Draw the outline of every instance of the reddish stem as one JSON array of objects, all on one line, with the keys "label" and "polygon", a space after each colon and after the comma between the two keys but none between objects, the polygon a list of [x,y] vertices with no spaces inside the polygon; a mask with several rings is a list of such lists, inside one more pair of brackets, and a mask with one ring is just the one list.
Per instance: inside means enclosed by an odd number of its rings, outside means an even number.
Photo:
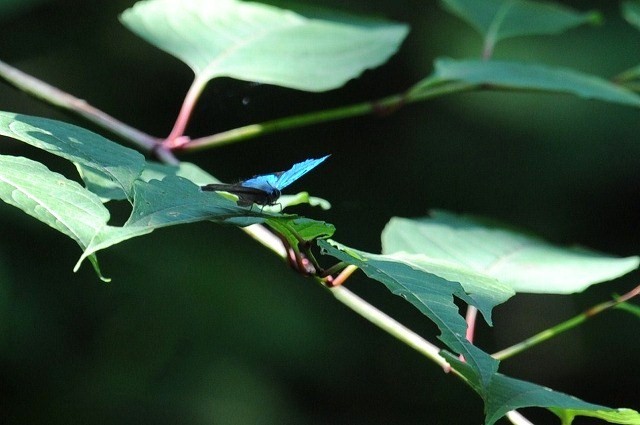
[{"label": "reddish stem", "polygon": [[207,79],[196,76],[187,93],[173,127],[169,135],[163,143],[163,146],[168,149],[173,149],[180,148],[188,144],[191,139],[187,136],[184,135],[188,123],[198,99],[209,79]]}]

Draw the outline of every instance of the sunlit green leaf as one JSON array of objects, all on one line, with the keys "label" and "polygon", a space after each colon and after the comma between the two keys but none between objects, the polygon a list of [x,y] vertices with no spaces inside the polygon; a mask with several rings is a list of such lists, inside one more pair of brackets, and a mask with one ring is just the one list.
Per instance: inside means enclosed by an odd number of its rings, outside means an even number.
[{"label": "sunlit green leaf", "polygon": [[491,311],[495,306],[501,304],[515,294],[514,290],[508,285],[501,282],[497,279],[481,272],[464,266],[458,263],[431,257],[421,254],[413,254],[406,252],[386,252],[385,245],[385,237],[383,232],[383,253],[392,259],[428,273],[434,274],[447,280],[460,283],[469,297],[474,300],[474,305],[478,307],[488,323],[492,325]]},{"label": "sunlit green leaf", "polygon": [[183,178],[168,176],[162,181],[154,180],[147,182],[136,180],[132,215],[124,226],[108,226],[110,215],[97,195],[39,163],[23,157],[0,156],[0,198],[7,203],[16,206],[28,214],[75,240],[84,251],[81,259],[90,258],[94,262],[93,253],[130,238],[147,234],[158,228],[179,224],[205,220],[241,225],[247,225],[264,221],[260,213],[251,213],[214,193],[200,191],[199,187]]},{"label": "sunlit green leaf", "polygon": [[328,210],[332,207],[328,200],[322,198],[310,196],[308,192],[300,192],[294,195],[284,195],[279,198],[278,203],[282,204],[282,208],[287,208],[285,207],[304,204],[308,204],[315,207],[319,207],[323,210]]},{"label": "sunlit green leaf", "polygon": [[187,179],[177,176],[168,175],[162,180],[136,181],[134,188],[133,210],[127,222],[121,227],[108,227],[94,237],[76,266],[87,256],[128,239],[150,233],[156,229],[169,226],[206,220],[243,226],[259,223],[264,220],[264,215],[258,211],[249,211],[236,205],[236,203],[214,192],[204,192],[196,185]]},{"label": "sunlit green leaf", "polygon": [[[234,202],[214,192],[203,192],[198,185],[212,182],[216,179],[193,164],[186,163],[176,167],[144,162],[144,157],[135,151],[116,144],[92,132],[57,121],[0,112],[0,134],[22,141],[71,161],[76,164],[87,184],[87,188],[52,171],[42,164],[28,159],[5,156],[0,164],[0,194],[5,202],[15,206],[75,240],[84,251],[76,267],[87,257],[99,271],[95,255],[97,251],[134,237],[140,236],[162,227],[205,220],[242,226],[260,223],[272,215],[257,208],[253,210],[240,207]],[[103,199],[128,199],[132,206],[131,216],[123,226],[112,226],[108,224],[110,216],[108,209],[102,203]],[[311,223],[307,223],[301,232],[311,231]],[[324,232],[328,235],[332,233],[325,227]]]},{"label": "sunlit green leaf", "polygon": [[472,270],[494,278],[520,292],[563,294],[582,291],[592,284],[616,278],[637,268],[640,261],[638,257],[621,258],[608,256],[578,248],[559,248],[533,236],[503,228],[483,224],[480,220],[437,211],[431,217],[413,220],[398,218],[392,219],[383,232],[383,249],[385,253],[400,252],[422,255],[431,260],[440,260],[458,265],[462,270]]},{"label": "sunlit green leaf", "polygon": [[200,186],[211,183],[220,183],[220,181],[210,174],[195,164],[183,161],[178,165],[169,165],[148,161],[140,177],[140,179],[147,182],[153,180],[161,180],[168,176],[179,176],[187,179]]},{"label": "sunlit green leaf", "polygon": [[476,390],[485,402],[485,425],[492,425],[508,412],[512,410],[528,407],[541,407],[549,409],[564,420],[563,424],[570,424],[574,416],[587,416],[596,417],[612,423],[625,424],[640,424],[640,417],[638,413],[630,409],[614,409],[586,402],[572,396],[532,383],[512,378],[496,372],[487,387],[480,386],[473,369],[468,365],[449,353],[443,352],[441,353],[456,370],[466,377],[471,386]]},{"label": "sunlit green leaf", "polygon": [[3,201],[20,209],[26,213],[73,239],[84,249],[90,244],[95,235],[103,231],[110,216],[108,211],[103,205],[98,196],[82,187],[76,182],[67,179],[63,176],[50,170],[42,164],[23,157],[2,156],[0,158],[0,197]]},{"label": "sunlit green leaf", "polygon": [[571,94],[579,97],[609,102],[636,107],[640,107],[640,96],[629,90],[596,76],[582,73],[564,68],[557,68],[534,64],[500,61],[460,60],[441,58],[435,61],[435,70],[434,74],[418,83],[412,90],[412,94],[419,94],[445,82],[455,81],[464,82],[474,86],[485,86],[490,89],[516,89],[521,90]]},{"label": "sunlit green leaf", "polygon": [[149,0],[139,2],[121,15],[122,22],[135,33],[157,47],[178,58],[190,66],[199,79],[208,80],[223,76],[311,91],[323,91],[339,87],[365,70],[383,64],[398,48],[408,31],[407,25],[377,21],[363,23],[361,19],[348,20],[343,16],[334,21],[308,18],[299,14],[264,4],[234,0]]},{"label": "sunlit green leaf", "polygon": [[310,241],[320,238],[327,238],[332,236],[335,231],[335,227],[331,224],[302,217],[290,216],[283,216],[279,217],[270,217],[265,222],[287,240],[290,246],[296,250],[299,242]]},{"label": "sunlit green leaf", "polygon": [[563,420],[563,424],[571,424],[575,418],[580,416],[597,418],[613,424],[634,425],[640,425],[640,413],[634,410],[625,408],[613,409],[592,410],[582,409],[570,409],[550,408],[550,410]]},{"label": "sunlit green leaf", "polygon": [[[217,179],[196,165],[188,162],[182,162],[178,165],[170,165],[162,164],[157,162],[147,161],[139,177],[140,180],[147,182],[154,180],[162,180],[168,176],[178,176],[183,177],[199,185],[204,185],[210,183],[220,183]],[[89,170],[84,170],[79,167],[79,170],[88,187],[91,191],[108,200],[119,200],[126,199],[119,190],[118,186],[109,179],[102,175],[98,174],[94,174]]]},{"label": "sunlit green leaf", "polygon": [[405,299],[417,308],[437,325],[441,332],[440,339],[449,347],[458,354],[462,354],[477,376],[475,379],[481,387],[488,385],[491,378],[497,370],[499,362],[469,342],[466,338],[467,325],[463,317],[459,313],[458,308],[454,303],[454,295],[467,303],[472,304],[473,300],[467,295],[460,284],[448,281],[435,275],[412,267],[389,256],[372,254],[345,247],[333,242],[321,240],[318,245],[328,254],[340,260],[358,267],[369,277],[382,283],[393,293]]},{"label": "sunlit green leaf", "polygon": [[0,195],[5,202],[17,207],[34,217],[70,237],[82,245],[87,245],[95,234],[105,225],[109,218],[109,213],[98,197],[75,182],[67,179],[63,176],[50,170],[40,163],[26,158],[2,155],[0,159]]},{"label": "sunlit green leaf", "polygon": [[[138,152],[115,143],[95,133],[73,125],[54,120],[0,111],[0,134],[9,137],[16,139],[71,161],[83,170],[82,176],[93,191],[104,197],[111,195],[118,199],[131,198],[133,182],[138,178],[145,165],[144,157]],[[114,191],[118,192],[119,197],[115,197]]]},{"label": "sunlit green leaf", "polygon": [[557,3],[523,0],[441,0],[443,7],[465,21],[477,30],[485,39],[485,44],[493,45],[503,39],[520,36],[547,34],[556,34],[587,23],[598,23],[601,19],[597,12],[579,12]]}]

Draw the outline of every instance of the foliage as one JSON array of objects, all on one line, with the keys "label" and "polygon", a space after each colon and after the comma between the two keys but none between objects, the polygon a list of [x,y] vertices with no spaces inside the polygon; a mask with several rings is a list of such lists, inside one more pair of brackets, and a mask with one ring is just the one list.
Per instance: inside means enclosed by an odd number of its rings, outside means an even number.
[{"label": "foliage", "polygon": [[[450,273],[443,277],[460,282],[465,281],[465,275],[472,274],[473,278],[467,278],[472,286],[473,281],[482,282],[483,278],[493,278],[506,287],[518,292],[561,294],[583,291],[593,284],[619,277],[636,269],[640,260],[638,257],[620,258],[610,257],[580,248],[563,249],[555,247],[533,236],[529,236],[520,231],[512,231],[499,227],[484,226],[478,219],[457,216],[446,212],[436,211],[430,217],[414,220],[393,218],[382,233],[383,254],[397,254],[396,258],[418,265],[428,262],[443,262],[457,268],[456,274]],[[475,292],[472,287],[464,287],[467,292]],[[486,282],[481,287],[490,288]],[[509,289],[501,289],[509,295]]]},{"label": "foliage", "polygon": [[153,0],[140,2],[122,14],[121,21],[138,35],[188,64],[200,80],[226,76],[251,81],[274,84],[310,91],[323,91],[339,87],[366,69],[382,64],[395,52],[409,30],[405,25],[372,21],[367,23],[334,21],[308,18],[293,12],[257,3],[245,3],[232,0],[220,0],[215,3],[205,0],[191,0],[183,2]]},{"label": "foliage", "polygon": [[[80,114],[156,154],[165,164],[146,159],[142,154],[88,130],[59,121],[7,112],[0,112],[0,134],[67,160],[77,168],[78,176],[64,176],[36,160],[14,155],[0,155],[0,198],[74,240],[83,251],[75,269],[88,258],[101,278],[97,252],[163,227],[205,221],[251,229],[265,223],[278,237],[292,266],[329,286],[348,278],[346,265],[354,266],[414,306],[439,328],[443,357],[463,381],[476,391],[485,404],[485,423],[491,425],[512,410],[527,407],[544,407],[569,424],[577,416],[591,416],[613,423],[640,424],[640,414],[632,409],[616,409],[593,404],[542,386],[506,376],[499,372],[500,361],[471,342],[468,322],[459,314],[459,302],[479,311],[490,325],[493,309],[519,292],[565,294],[584,291],[592,285],[619,277],[638,268],[639,257],[620,258],[579,248],[560,248],[520,230],[489,224],[485,220],[439,211],[424,219],[393,218],[382,233],[382,254],[368,253],[329,239],[336,231],[334,224],[281,212],[283,208],[306,202],[328,208],[329,202],[304,194],[282,199],[280,208],[240,208],[232,198],[216,192],[203,192],[198,186],[218,180],[194,164],[177,161],[173,155],[181,149],[209,147],[207,139],[195,141],[183,133],[195,103],[208,81],[222,76],[314,92],[337,89],[367,70],[385,63],[399,48],[409,29],[405,24],[351,17],[313,18],[274,6],[231,0],[210,1],[143,0],[121,15],[122,24],[153,45],[186,63],[196,75],[171,135],[160,140],[128,130],[126,126],[48,90],[7,67],[0,72],[7,81],[50,102]],[[387,111],[406,104],[461,91],[490,90],[543,91],[638,108],[640,99],[630,82],[637,78],[637,67],[621,73],[616,82],[576,70],[546,64],[490,59],[498,42],[512,37],[557,34],[581,25],[601,21],[596,12],[578,12],[556,4],[518,0],[463,1],[445,0],[443,6],[476,29],[484,39],[483,60],[437,58],[433,72],[402,94],[378,101],[251,126],[251,133],[231,132],[226,136],[236,141],[270,131],[373,112]],[[110,203],[125,200],[130,207],[128,218],[122,226],[111,223]],[[325,270],[313,256],[314,246],[340,262]],[[623,5],[624,18],[637,27],[638,6],[634,1]],[[624,298],[617,307],[637,315],[637,309]],[[274,244],[255,235],[264,245]]]}]

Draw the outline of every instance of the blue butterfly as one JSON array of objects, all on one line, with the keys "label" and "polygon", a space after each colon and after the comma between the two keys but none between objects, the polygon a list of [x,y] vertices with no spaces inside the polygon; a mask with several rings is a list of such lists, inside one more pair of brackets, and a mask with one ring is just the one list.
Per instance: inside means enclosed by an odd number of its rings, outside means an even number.
[{"label": "blue butterfly", "polygon": [[225,191],[233,194],[239,197],[237,204],[240,206],[250,206],[255,203],[264,206],[276,204],[282,190],[314,168],[331,155],[328,155],[321,158],[315,159],[310,159],[293,165],[289,170],[256,176],[238,183],[232,184],[210,184],[200,187],[205,191]]}]

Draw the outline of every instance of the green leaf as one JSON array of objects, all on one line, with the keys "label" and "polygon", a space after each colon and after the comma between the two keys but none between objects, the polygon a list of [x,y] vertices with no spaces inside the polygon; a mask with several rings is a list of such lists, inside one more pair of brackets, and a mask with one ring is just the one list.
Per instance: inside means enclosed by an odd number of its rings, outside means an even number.
[{"label": "green leaf", "polygon": [[[50,170],[42,164],[28,159],[3,156],[0,163],[0,195],[5,202],[13,205],[75,240],[84,251],[76,267],[85,259],[89,259],[99,274],[99,269],[95,255],[97,251],[134,237],[144,235],[162,227],[205,220],[242,226],[263,222],[270,215],[240,207],[214,192],[203,192],[198,185],[179,175],[184,175],[202,184],[216,180],[193,164],[182,164],[179,168],[145,162],[142,155],[91,132],[75,126],[52,120],[0,112],[0,134],[22,141],[71,161],[76,164],[89,189]],[[131,216],[124,226],[108,226],[110,215],[100,197],[107,199],[128,199],[133,205]]]},{"label": "green leaf", "polygon": [[635,27],[640,30],[640,2],[637,0],[631,1],[626,1],[622,3],[621,7],[623,16],[629,23]]},{"label": "green leaf", "polygon": [[149,233],[158,228],[179,224],[205,220],[244,226],[264,221],[264,215],[249,212],[215,193],[201,191],[198,186],[183,178],[176,176],[167,176],[162,181],[154,180],[147,182],[136,180],[134,188],[133,212],[123,227],[107,225],[110,215],[97,195],[59,174],[51,171],[41,163],[23,157],[0,156],[0,198],[7,203],[17,207],[37,219],[75,240],[84,251],[76,267],[86,258],[90,259],[95,268],[99,271],[94,255],[97,251],[131,238]]},{"label": "green leaf", "polygon": [[238,206],[233,202],[212,192],[202,192],[199,187],[183,177],[169,175],[161,180],[152,180],[148,182],[136,181],[133,209],[129,220],[125,223],[125,227],[148,226],[158,228],[170,225],[188,223],[206,220],[227,221],[232,222],[236,219],[248,221],[242,225],[247,225],[262,221],[263,215],[258,212],[252,212]]},{"label": "green leaf", "polygon": [[[155,162],[146,162],[139,179],[145,182],[153,180],[161,180],[168,176],[178,176],[183,177],[195,183],[200,186],[210,183],[221,183],[217,179],[194,164],[187,162],[182,162],[178,165],[168,165]],[[79,169],[88,189],[97,194],[104,200],[121,200],[126,199],[116,184],[109,179],[99,174],[94,175],[91,171]]]},{"label": "green leaf", "polygon": [[249,211],[236,205],[236,203],[214,192],[202,192],[199,186],[184,178],[174,175],[168,175],[161,180],[151,180],[147,182],[136,180],[134,188],[133,210],[127,222],[121,227],[108,226],[93,238],[80,259],[76,265],[76,270],[84,259],[98,251],[104,249],[128,239],[150,233],[156,229],[169,226],[207,220],[222,223],[244,226],[264,222],[265,214]]},{"label": "green leaf", "polygon": [[112,200],[126,200],[130,194],[131,187],[129,187],[129,193],[125,193],[117,182],[115,182],[105,174],[98,172],[90,168],[85,168],[75,163],[78,172],[80,176],[85,183],[88,190],[100,197],[103,202],[106,202]]},{"label": "green leaf", "polygon": [[[423,262],[440,261],[458,266],[462,271],[467,270],[473,278],[473,271],[496,279],[503,284],[509,285],[517,292],[564,294],[582,291],[592,284],[616,278],[637,268],[640,261],[638,257],[619,258],[608,256],[578,248],[559,248],[535,237],[511,230],[483,224],[480,220],[456,215],[436,210],[431,217],[414,220],[398,218],[392,219],[383,232],[383,252],[388,253],[400,252],[425,256]],[[453,269],[443,276],[450,280],[457,278]],[[467,278],[461,274],[459,280]]]},{"label": "green leaf", "polygon": [[478,31],[485,39],[485,44],[492,46],[501,40],[519,36],[557,34],[578,26],[588,23],[594,24],[601,22],[601,16],[595,11],[579,12],[557,3],[522,0],[441,0],[445,9],[465,21]]},{"label": "green leaf", "polygon": [[[0,196],[3,201],[20,209],[35,218],[75,240],[83,249],[89,246],[95,236],[103,231],[110,216],[108,211],[103,205],[98,196],[59,174],[51,171],[41,163],[26,158],[0,155]],[[97,263],[93,263],[98,272]]]},{"label": "green leaf", "polygon": [[187,179],[200,186],[210,183],[220,183],[220,181],[193,163],[186,162],[180,162],[179,165],[169,165],[148,161],[140,177],[140,179],[146,182],[153,180],[161,180],[168,176],[179,176]]},{"label": "green leaf", "polygon": [[95,133],[76,126],[58,121],[0,111],[0,135],[10,137],[44,150],[73,162],[81,171],[81,175],[90,188],[98,194],[105,197],[112,196],[116,199],[132,198],[132,185],[142,171],[145,164],[144,157],[138,152],[115,143]]},{"label": "green leaf", "polygon": [[441,58],[435,61],[435,70],[434,74],[418,83],[412,90],[412,94],[418,95],[422,92],[431,89],[434,85],[452,81],[465,82],[476,86],[483,85],[493,89],[507,89],[530,90],[572,94],[582,98],[598,100],[636,107],[640,107],[640,97],[631,91],[595,76],[564,68],[554,68],[541,65],[501,61],[457,60],[445,58]]},{"label": "green leaf", "polygon": [[26,158],[1,155],[0,160],[0,195],[5,202],[21,209],[32,216],[70,237],[80,244],[86,246],[92,238],[109,219],[109,213],[98,197],[81,186],[76,182],[69,180],[57,173],[51,171],[41,163]]},{"label": "green leaf", "polygon": [[[330,237],[336,229],[329,224],[295,216],[270,215],[257,209],[253,211],[239,206],[233,201],[215,192],[203,192],[199,186],[187,179],[176,175],[168,174],[160,180],[153,179],[147,182],[140,180],[136,181],[132,214],[123,227],[108,226],[95,236],[76,265],[76,270],[82,261],[90,255],[128,239],[150,233],[158,228],[207,220],[223,224],[245,226],[261,223],[267,220],[268,224],[283,231],[284,236],[288,239],[293,237],[294,232],[306,240],[312,240],[318,237]],[[193,165],[179,168],[153,166],[156,173],[173,170],[200,180],[206,174]],[[297,248],[297,240],[290,243]]]},{"label": "green leaf", "polygon": [[408,32],[408,27],[402,24],[373,21],[363,23],[361,19],[320,20],[308,18],[290,11],[263,4],[233,0],[148,0],[139,2],[121,14],[121,21],[132,31],[150,43],[185,62],[196,73],[196,78],[204,81],[223,76],[310,91],[323,91],[339,87],[365,70],[382,64],[396,51]]},{"label": "green leaf", "polygon": [[422,254],[412,254],[405,252],[388,252],[385,248],[385,232],[383,232],[383,253],[397,261],[404,263],[412,267],[437,276],[452,282],[457,282],[461,284],[466,294],[473,299],[473,303],[483,315],[488,324],[492,325],[491,311],[495,306],[501,304],[515,294],[514,290],[509,286],[490,276],[457,263],[435,258],[431,258]]},{"label": "green leaf", "polygon": [[294,232],[297,236],[295,240],[300,241],[312,241],[318,239],[318,238],[325,239],[332,236],[335,232],[335,227],[331,224],[302,217],[292,216],[277,216],[273,217],[270,217],[266,220],[267,224],[279,230],[283,230],[286,228],[289,232]]},{"label": "green leaf", "polygon": [[298,244],[304,241],[309,242],[319,238],[324,239],[332,236],[335,232],[335,227],[331,224],[302,217],[292,216],[281,216],[279,217],[271,217],[266,220],[266,224],[270,226],[275,231],[285,238],[289,244],[294,250],[298,251]]},{"label": "green leaf", "polygon": [[330,202],[325,199],[317,197],[310,196],[308,192],[300,192],[294,195],[284,195],[279,198],[278,203],[281,204],[283,209],[289,206],[293,206],[303,204],[308,204],[314,207],[319,207],[323,210],[329,210],[331,206]]},{"label": "green leaf", "polygon": [[640,425],[640,413],[634,410],[623,408],[615,409],[597,410],[575,409],[568,409],[550,408],[550,410],[558,416],[563,422],[563,424],[571,424],[576,417],[580,416],[591,417],[601,419],[610,423],[630,425]]},{"label": "green leaf", "polygon": [[460,361],[457,357],[443,351],[442,354],[452,366],[456,370],[462,374],[479,394],[485,402],[485,425],[492,425],[511,410],[528,407],[540,407],[547,408],[563,419],[565,424],[570,424],[574,416],[590,416],[606,420],[612,423],[629,424],[640,424],[640,417],[638,413],[630,409],[614,409],[586,402],[572,396],[532,383],[512,378],[496,372],[491,379],[490,385],[484,388],[480,386],[473,369],[467,364]]},{"label": "green leaf", "polygon": [[317,243],[326,253],[340,260],[358,267],[369,277],[382,283],[393,293],[407,300],[433,321],[438,327],[441,333],[439,337],[451,349],[457,353],[462,355],[471,367],[476,380],[481,387],[487,386],[498,367],[498,361],[469,342],[466,338],[467,325],[463,317],[459,313],[458,308],[453,301],[453,295],[472,305],[473,300],[466,294],[460,284],[448,281],[437,276],[412,267],[389,256],[372,254],[345,247],[333,242],[321,240]]}]

